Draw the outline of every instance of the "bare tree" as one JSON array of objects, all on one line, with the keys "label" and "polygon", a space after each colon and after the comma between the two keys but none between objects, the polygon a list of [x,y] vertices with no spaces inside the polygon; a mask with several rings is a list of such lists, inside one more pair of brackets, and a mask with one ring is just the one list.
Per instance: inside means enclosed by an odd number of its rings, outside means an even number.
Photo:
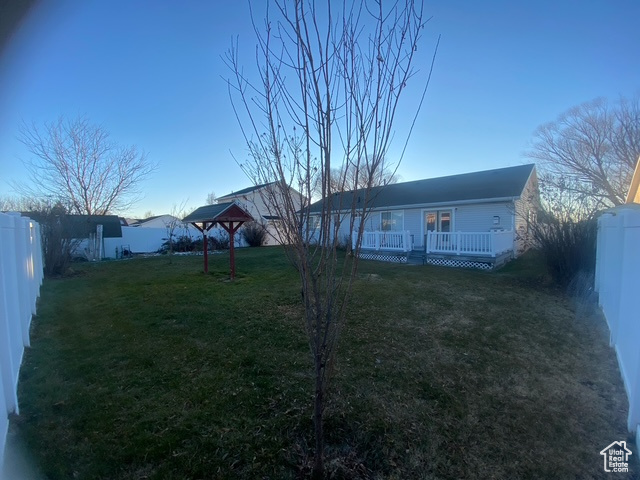
[{"label": "bare tree", "polygon": [[16,185],[16,189],[29,197],[50,198],[71,206],[71,213],[95,215],[111,213],[129,208],[138,198],[140,184],[155,168],[144,153],[139,153],[135,146],[121,147],[109,138],[108,132],[101,126],[92,124],[84,116],[69,121],[61,117],[56,122],[46,123],[42,129],[34,124],[24,124],[21,129],[19,138],[33,156],[30,160],[24,162],[29,172],[30,184]]},{"label": "bare tree", "polygon": [[31,198],[18,196],[8,196],[4,195],[0,197],[0,211],[4,212],[8,211],[23,212],[38,212],[51,208],[51,204],[44,199]]},{"label": "bare tree", "polygon": [[562,114],[553,122],[543,125],[535,131],[533,148],[525,155],[537,161],[540,172],[541,190],[550,189],[553,196],[563,195],[563,201],[577,204],[591,213],[599,209],[624,203],[635,165],[640,154],[640,95],[630,99],[622,98],[613,105],[601,98],[575,107]]},{"label": "bare tree", "polygon": [[187,199],[182,201],[179,205],[174,203],[173,205],[168,218],[164,222],[167,234],[167,239],[169,250],[168,249],[169,263],[172,263],[174,244],[177,234],[176,232],[181,228],[184,229],[185,225],[181,219],[185,217],[189,213],[186,208]]},{"label": "bare tree", "polygon": [[216,203],[217,197],[215,193],[216,192],[211,192],[206,196],[205,203],[207,205],[212,205]]},{"label": "bare tree", "polygon": [[358,167],[356,164],[345,164],[338,168],[331,168],[331,191],[345,191],[361,189],[369,186],[380,186],[397,183],[398,179],[398,175],[391,167],[397,167],[397,163],[389,167],[384,159],[377,165],[369,159],[365,159]]},{"label": "bare tree", "polygon": [[[267,4],[263,24],[253,23],[258,43],[256,51],[259,80],[255,83],[245,76],[239,62],[237,48],[233,46],[226,59],[234,77],[229,83],[232,102],[249,149],[249,158],[241,166],[255,184],[272,184],[265,194],[271,210],[279,217],[279,236],[288,244],[286,250],[300,276],[305,325],[313,361],[314,377],[314,417],[315,451],[313,478],[324,478],[324,417],[327,388],[336,357],[336,349],[357,269],[364,220],[369,211],[371,187],[383,167],[392,137],[400,96],[415,73],[413,66],[424,21],[421,1],[401,0],[388,7],[380,2],[344,2],[337,9],[334,1],[276,0]],[[352,194],[350,203],[332,183],[332,169],[351,172],[356,186],[366,177],[360,196]],[[339,232],[343,224],[350,234],[356,233],[354,256],[339,253]],[[308,228],[311,218],[310,199],[318,190],[322,199],[318,233]],[[416,103],[416,116],[426,92],[427,80]],[[306,198],[302,209],[290,186]]]}]

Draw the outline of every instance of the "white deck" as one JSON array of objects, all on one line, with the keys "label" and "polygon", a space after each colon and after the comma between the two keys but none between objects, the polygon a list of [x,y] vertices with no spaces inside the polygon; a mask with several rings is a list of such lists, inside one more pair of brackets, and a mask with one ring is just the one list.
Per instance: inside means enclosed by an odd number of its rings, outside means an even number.
[{"label": "white deck", "polygon": [[[514,231],[492,231],[490,232],[429,232],[426,238],[426,244],[425,253],[456,255],[494,257],[513,250],[514,246]],[[362,250],[369,250],[395,252],[410,252],[413,248],[411,231],[391,232],[387,231],[364,231],[362,237]],[[353,244],[355,248],[355,235]]]},{"label": "white deck", "polygon": [[471,255],[495,257],[506,252],[512,251],[514,247],[514,231],[492,231],[490,232],[429,232],[427,236],[426,249],[426,254],[433,253],[455,255]]}]

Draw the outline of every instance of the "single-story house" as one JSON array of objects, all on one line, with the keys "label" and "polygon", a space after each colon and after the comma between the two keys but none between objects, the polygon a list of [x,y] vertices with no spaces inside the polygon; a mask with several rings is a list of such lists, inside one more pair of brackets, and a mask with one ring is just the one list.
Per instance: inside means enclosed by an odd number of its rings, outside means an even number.
[{"label": "single-story house", "polygon": [[[409,258],[418,256],[428,263],[443,265],[489,268],[500,265],[528,249],[529,222],[535,221],[539,198],[535,164],[517,166],[373,187],[370,193],[362,238],[361,257],[366,258],[403,262]],[[360,210],[365,196],[362,190],[342,193],[341,205],[350,205],[354,202]],[[343,217],[331,221],[341,221],[337,234],[346,241],[354,242],[356,238],[349,238],[349,210],[343,210]],[[324,199],[311,205],[309,225],[316,229],[319,225]]]},{"label": "single-story house", "polygon": [[[217,203],[222,203],[235,202],[248,212],[254,219],[265,227],[267,231],[266,245],[277,245],[283,243],[278,232],[278,225],[281,220],[279,216],[277,207],[272,204],[278,200],[280,195],[275,182],[252,186],[223,196],[216,199]],[[290,187],[289,188],[295,203],[295,208],[299,208],[303,205],[304,196]]]}]

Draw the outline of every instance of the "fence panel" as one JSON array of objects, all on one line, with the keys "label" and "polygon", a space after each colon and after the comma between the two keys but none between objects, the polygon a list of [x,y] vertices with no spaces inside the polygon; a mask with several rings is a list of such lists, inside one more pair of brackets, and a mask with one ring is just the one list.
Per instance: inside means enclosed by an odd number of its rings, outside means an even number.
[{"label": "fence panel", "polygon": [[599,295],[599,302],[609,327],[611,345],[615,348],[621,372],[629,401],[628,429],[640,435],[640,351],[640,324],[637,313],[640,305],[637,295],[637,277],[640,270],[640,205],[624,205],[600,216],[598,223],[598,232],[595,287]]},{"label": "fence panel", "polygon": [[39,225],[29,219],[18,214],[8,214],[0,213],[0,390],[0,472],[2,468],[8,422],[8,413],[18,413],[17,385],[19,371],[25,346],[29,346],[29,329],[32,315],[35,313],[36,303],[43,277],[41,242]]}]

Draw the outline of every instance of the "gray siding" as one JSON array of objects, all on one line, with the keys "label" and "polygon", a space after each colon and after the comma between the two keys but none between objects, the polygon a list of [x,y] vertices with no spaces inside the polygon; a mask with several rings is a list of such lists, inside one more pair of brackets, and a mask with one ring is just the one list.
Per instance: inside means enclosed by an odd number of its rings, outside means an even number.
[{"label": "gray siding", "polygon": [[[371,211],[365,223],[365,231],[379,231],[381,227],[380,217],[381,211],[397,210],[404,212],[403,230],[408,230],[413,237],[414,247],[422,247],[424,243],[424,214],[428,211],[437,211],[450,210],[452,214],[452,232],[487,232],[493,229],[499,228],[507,230],[516,230],[517,222],[514,202],[497,202],[495,203],[484,203],[454,206],[440,205],[436,207],[429,207],[406,209],[392,209]],[[344,215],[339,234],[341,242],[348,238],[349,223],[349,215]],[[494,225],[494,216],[499,216],[499,223]]]},{"label": "gray siding", "polygon": [[[513,203],[491,203],[471,205],[465,205],[457,207],[454,214],[454,231],[469,232],[485,232],[495,228],[501,228],[509,230],[514,229],[514,208]],[[500,222],[497,226],[493,222],[493,216],[500,216]]]},{"label": "gray siding", "polygon": [[404,217],[404,230],[409,230],[413,238],[413,245],[417,247],[418,246],[422,246],[423,242],[422,237],[422,209],[411,209],[405,210]]}]

